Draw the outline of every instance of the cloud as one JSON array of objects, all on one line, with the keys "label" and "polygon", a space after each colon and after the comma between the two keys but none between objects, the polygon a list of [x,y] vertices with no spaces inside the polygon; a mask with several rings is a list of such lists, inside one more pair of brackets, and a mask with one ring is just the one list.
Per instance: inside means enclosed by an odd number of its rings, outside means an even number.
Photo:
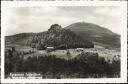
[{"label": "cloud", "polygon": [[112,7],[103,6],[96,7],[98,6],[68,6],[50,7],[38,7],[34,6],[36,7],[21,7],[7,8],[7,11],[3,11],[5,12],[3,13],[7,15],[5,24],[7,24],[6,28],[5,26],[6,35],[10,35],[23,32],[42,32],[48,30],[48,29],[51,25],[56,23],[62,25],[62,27],[65,27],[73,23],[83,21],[87,22],[94,23],[107,28],[119,34],[120,34],[120,30],[121,26],[120,27],[121,21],[121,12],[120,14],[121,9],[120,7],[116,7],[112,6]]},{"label": "cloud", "polygon": [[28,7],[20,7],[16,8],[12,11],[18,15],[23,16],[29,16],[30,12]]}]

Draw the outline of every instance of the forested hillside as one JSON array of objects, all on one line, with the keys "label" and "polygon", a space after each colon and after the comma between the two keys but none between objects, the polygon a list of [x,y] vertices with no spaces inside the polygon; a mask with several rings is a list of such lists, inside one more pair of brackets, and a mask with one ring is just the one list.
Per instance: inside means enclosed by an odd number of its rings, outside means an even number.
[{"label": "forested hillside", "polygon": [[54,47],[55,49],[59,49],[74,48],[79,48],[77,47],[82,48],[82,47],[85,48],[93,48],[94,46],[92,42],[85,40],[84,40],[77,35],[73,32],[69,30],[65,29],[63,29],[60,25],[56,24],[53,24],[48,30],[48,31],[43,32],[35,34],[32,39],[28,40],[27,45],[28,45],[34,48],[41,49],[45,49],[45,47],[50,46]]}]

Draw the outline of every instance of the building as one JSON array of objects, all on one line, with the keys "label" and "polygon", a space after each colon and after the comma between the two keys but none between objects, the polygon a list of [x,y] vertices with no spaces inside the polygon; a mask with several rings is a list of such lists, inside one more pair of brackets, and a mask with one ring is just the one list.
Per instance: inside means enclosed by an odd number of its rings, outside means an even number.
[{"label": "building", "polygon": [[54,47],[52,46],[46,46],[47,53],[48,52],[50,52],[54,50]]},{"label": "building", "polygon": [[45,48],[50,49],[54,49],[54,47],[50,46],[52,47],[49,46]]},{"label": "building", "polygon": [[85,49],[83,48],[78,48],[75,50],[79,51],[83,51]]}]

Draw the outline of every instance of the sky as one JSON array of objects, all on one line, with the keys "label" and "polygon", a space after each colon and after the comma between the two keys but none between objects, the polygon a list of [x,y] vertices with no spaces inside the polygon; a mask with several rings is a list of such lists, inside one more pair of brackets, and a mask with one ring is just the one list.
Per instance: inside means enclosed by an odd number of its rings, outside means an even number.
[{"label": "sky", "polygon": [[99,25],[108,29],[116,33],[121,34],[120,29],[121,31],[121,18],[122,20],[121,13],[121,8],[118,6],[50,6],[46,7],[36,6],[31,7],[26,6],[22,7],[8,7],[5,9],[7,10],[2,13],[7,16],[5,18],[4,20],[4,24],[6,24],[5,29],[5,35],[12,35],[25,32],[32,32],[36,33],[46,31],[49,29],[52,24],[58,24],[62,26],[63,28],[70,25],[71,24],[78,22],[83,22],[93,23]]}]

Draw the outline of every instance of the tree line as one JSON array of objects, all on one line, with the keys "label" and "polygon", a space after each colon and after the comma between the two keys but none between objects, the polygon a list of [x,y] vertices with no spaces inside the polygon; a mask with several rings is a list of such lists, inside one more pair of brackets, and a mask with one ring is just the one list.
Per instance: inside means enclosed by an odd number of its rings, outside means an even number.
[{"label": "tree line", "polygon": [[93,48],[94,46],[94,44],[90,41],[86,41],[81,38],[81,37],[77,35],[73,32],[67,29],[60,28],[62,27],[57,24],[53,24],[55,25],[52,25],[48,31],[43,32],[36,34],[31,38],[33,39],[29,39],[27,43],[27,45],[31,46],[32,48],[36,48],[40,50],[46,49],[47,46],[52,46],[56,49],[60,49],[75,48]]}]

